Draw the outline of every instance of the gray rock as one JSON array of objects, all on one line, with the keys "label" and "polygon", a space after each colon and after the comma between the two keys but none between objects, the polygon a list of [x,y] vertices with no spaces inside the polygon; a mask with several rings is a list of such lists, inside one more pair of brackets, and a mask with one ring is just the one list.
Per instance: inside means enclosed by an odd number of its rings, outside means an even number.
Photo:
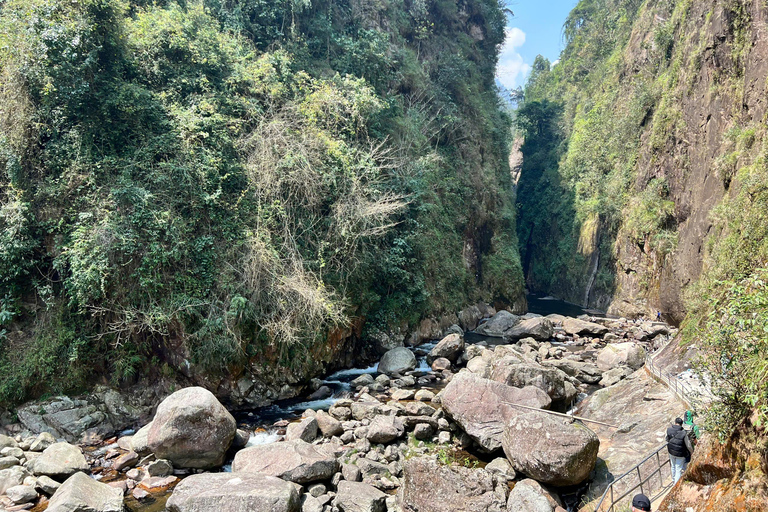
[{"label": "gray rock", "polygon": [[26,469],[20,466],[15,466],[7,469],[0,470],[0,494],[4,494],[7,489],[11,487],[23,484],[24,479],[30,475]]},{"label": "gray rock", "polygon": [[427,361],[431,364],[435,360],[439,358],[444,358],[454,363],[458,360],[464,349],[464,340],[462,335],[455,333],[453,333],[446,336],[434,347],[432,349],[427,357]]},{"label": "gray rock", "polygon": [[415,426],[414,431],[414,438],[418,440],[427,440],[431,439],[435,432],[434,426],[424,423],[420,423]]},{"label": "gray rock", "polygon": [[155,477],[165,477],[173,474],[173,467],[172,463],[168,460],[164,459],[160,459],[149,463],[146,468],[149,475]]},{"label": "gray rock", "polygon": [[334,503],[337,508],[342,512],[386,512],[386,499],[387,495],[374,487],[365,483],[348,481],[344,480],[339,483],[336,497]]},{"label": "gray rock", "polygon": [[435,397],[435,393],[426,389],[419,389],[415,394],[414,399],[420,401],[425,401],[423,402],[431,401]]},{"label": "gray rock", "polygon": [[371,374],[366,374],[361,375],[350,382],[351,386],[355,387],[360,387],[369,386],[375,382],[375,380]]},{"label": "gray rock", "polygon": [[509,329],[510,330],[521,318],[507,311],[503,310],[497,313],[486,322],[476,329],[477,333],[493,337],[503,337]]},{"label": "gray rock", "polygon": [[333,391],[329,386],[322,385],[316,390],[307,398],[310,400],[322,400],[330,397],[333,395]]},{"label": "gray rock", "polygon": [[13,456],[5,456],[0,458],[0,470],[6,469],[11,467],[20,465],[20,460]]},{"label": "gray rock", "polygon": [[42,452],[41,456],[31,462],[28,466],[31,471],[36,475],[45,475],[59,481],[63,481],[77,472],[84,471],[88,471],[89,467],[79,447],[63,442],[55,443],[47,448]]},{"label": "gray rock", "polygon": [[491,370],[491,379],[514,387],[521,388],[528,386],[535,386],[547,393],[554,403],[567,406],[575,399],[577,392],[573,385],[569,385],[568,376],[560,370],[551,366],[546,366],[532,362],[526,362],[520,363],[512,358],[505,357],[495,362]]},{"label": "gray rock", "polygon": [[378,366],[378,371],[387,375],[400,374],[415,369],[417,365],[416,358],[412,351],[404,347],[399,347],[388,351],[382,357]]},{"label": "gray rock", "polygon": [[552,401],[543,390],[532,386],[521,389],[515,388],[502,383],[484,379],[468,372],[458,373],[441,393],[443,409],[448,416],[454,421],[476,442],[487,451],[491,452],[500,449],[503,430],[510,419],[526,411],[511,404],[517,404],[540,408],[548,408]]},{"label": "gray rock", "polygon": [[446,370],[450,370],[452,367],[451,361],[444,357],[440,357],[435,359],[431,362],[431,369],[436,372],[440,372]]},{"label": "gray rock", "polygon": [[101,483],[82,473],[78,472],[68,478],[51,497],[46,512],[123,512],[123,493],[120,489]]},{"label": "gray rock", "polygon": [[361,480],[361,472],[360,468],[355,465],[351,464],[341,464],[341,472],[343,476],[344,480],[351,481],[357,481]]},{"label": "gray rock", "polygon": [[503,436],[503,449],[514,469],[540,482],[557,486],[575,485],[584,481],[595,466],[600,443],[597,435],[582,424],[541,412],[527,412],[510,419]]},{"label": "gray rock", "polygon": [[206,473],[189,476],[176,486],[171,497],[167,501],[166,508],[168,512],[242,512],[246,511],[263,512],[298,512],[300,508],[300,496],[295,486],[278,478],[265,475],[238,473]]},{"label": "gray rock", "polygon": [[304,494],[302,502],[301,511],[304,512],[323,512],[324,508],[323,504],[319,499],[312,496],[308,494]]},{"label": "gray rock", "polygon": [[150,451],[148,444],[148,434],[152,427],[152,421],[146,425],[142,427],[131,437],[130,442],[130,448],[141,455],[147,455]]},{"label": "gray rock", "polygon": [[563,317],[562,324],[563,328],[568,335],[588,335],[601,337],[609,331],[609,329],[602,325],[570,317]]},{"label": "gray rock", "polygon": [[522,320],[511,328],[504,332],[504,337],[511,340],[517,340],[530,337],[536,340],[543,341],[549,340],[554,335],[554,327],[552,323],[549,319],[542,317],[535,317]]},{"label": "gray rock", "polygon": [[325,437],[340,436],[344,431],[341,422],[331,416],[323,410],[318,410],[315,418],[319,429]]},{"label": "gray rock", "polygon": [[61,484],[55,481],[49,477],[43,475],[37,478],[36,485],[35,487],[41,492],[46,495],[49,496],[53,495],[56,491],[61,485]]},{"label": "gray rock", "polygon": [[24,451],[17,447],[7,447],[0,450],[0,455],[5,456],[9,456],[14,457],[18,459],[24,458]]},{"label": "gray rock", "polygon": [[12,438],[8,436],[0,434],[0,449],[8,447],[14,447],[14,448],[18,447],[18,443]]},{"label": "gray rock", "polygon": [[18,485],[9,488],[4,491],[14,504],[19,504],[28,503],[37,499],[38,495],[33,487],[26,485]]},{"label": "gray rock", "polygon": [[625,366],[621,366],[619,367],[613,368],[603,373],[602,379],[599,381],[599,385],[606,387],[612,386],[624,379],[633,373],[631,369]]},{"label": "gray rock", "polygon": [[507,503],[507,511],[512,512],[555,512],[558,506],[562,508],[562,503],[557,495],[547,490],[537,482],[531,479],[526,479],[517,483],[510,493]]},{"label": "gray rock", "polygon": [[135,452],[131,451],[126,453],[119,456],[114,460],[113,467],[116,471],[120,471],[131,468],[135,466],[139,460],[139,455]]},{"label": "gray rock", "polygon": [[398,416],[388,416],[378,415],[373,419],[368,427],[368,431],[366,437],[371,443],[388,443],[403,436],[405,429],[403,422]]},{"label": "gray rock", "polygon": [[334,455],[323,449],[300,440],[253,446],[239,451],[235,456],[232,467],[234,472],[260,473],[281,478],[290,481],[302,484],[330,479],[338,469],[338,462]]},{"label": "gray rock", "polygon": [[236,421],[210,391],[200,387],[189,387],[173,393],[160,404],[147,436],[148,447],[159,458],[170,460],[176,468],[212,468],[223,465],[226,452],[229,448],[235,435]]},{"label": "gray rock", "polygon": [[292,423],[287,427],[286,436],[286,440],[291,441],[291,440],[300,439],[307,442],[312,442],[318,437],[318,423],[315,417],[309,417],[298,422]]},{"label": "gray rock", "polygon": [[325,485],[321,484],[314,484],[307,487],[307,492],[312,496],[316,498],[326,493],[327,489]]},{"label": "gray rock", "polygon": [[472,469],[459,466],[443,466],[430,457],[418,457],[405,461],[398,500],[403,512],[499,512],[506,511],[506,483],[498,486],[490,472],[478,468]]},{"label": "gray rock", "polygon": [[508,479],[511,480],[515,479],[516,473],[510,462],[506,458],[498,457],[485,466],[485,470],[502,475]]},{"label": "gray rock", "polygon": [[625,365],[635,370],[641,368],[645,363],[646,351],[640,344],[632,342],[625,342],[627,343],[610,344],[605,347],[598,353],[597,360],[597,366],[601,369],[605,371],[612,369],[620,365]]},{"label": "gray rock", "polygon": [[550,360],[543,363],[542,364],[556,367],[568,375],[577,379],[582,383],[591,384],[596,384],[601,380],[603,372],[598,366],[592,363],[576,361],[565,359],[559,360]]},{"label": "gray rock", "polygon": [[29,451],[37,452],[41,452],[56,442],[56,440],[53,435],[48,432],[41,432],[30,446]]}]

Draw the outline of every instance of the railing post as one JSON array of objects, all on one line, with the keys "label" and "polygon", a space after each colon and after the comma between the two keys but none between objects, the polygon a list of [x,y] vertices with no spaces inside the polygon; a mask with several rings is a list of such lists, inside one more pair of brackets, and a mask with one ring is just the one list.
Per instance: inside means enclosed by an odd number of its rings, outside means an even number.
[{"label": "railing post", "polygon": [[640,468],[638,465],[637,468],[636,467],[639,482],[640,488],[641,493],[645,494],[643,487],[643,482],[642,477],[640,472]]}]

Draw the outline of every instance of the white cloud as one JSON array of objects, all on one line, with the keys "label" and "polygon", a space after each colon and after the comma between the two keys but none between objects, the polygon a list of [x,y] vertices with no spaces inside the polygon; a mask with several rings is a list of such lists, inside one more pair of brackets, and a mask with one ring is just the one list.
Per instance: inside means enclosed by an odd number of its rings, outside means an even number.
[{"label": "white cloud", "polygon": [[507,88],[512,89],[523,84],[526,77],[531,69],[530,65],[526,64],[518,49],[525,43],[526,35],[522,30],[516,27],[507,27],[505,41],[500,54],[496,74],[499,81]]}]

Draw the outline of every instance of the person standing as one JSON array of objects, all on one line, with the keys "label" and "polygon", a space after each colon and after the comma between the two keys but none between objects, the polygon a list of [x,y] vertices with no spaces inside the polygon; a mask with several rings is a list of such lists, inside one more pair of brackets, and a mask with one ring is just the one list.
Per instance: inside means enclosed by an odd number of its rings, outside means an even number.
[{"label": "person standing", "polygon": [[675,418],[675,424],[671,426],[667,429],[666,438],[668,443],[667,447],[669,453],[673,485],[678,482],[686,468],[687,461],[693,452],[693,447],[687,432],[682,426],[683,422],[682,418]]}]

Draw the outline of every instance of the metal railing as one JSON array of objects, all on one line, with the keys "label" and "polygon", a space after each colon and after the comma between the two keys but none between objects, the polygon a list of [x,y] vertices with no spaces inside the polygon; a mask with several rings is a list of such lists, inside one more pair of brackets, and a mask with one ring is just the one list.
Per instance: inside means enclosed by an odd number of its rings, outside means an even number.
[{"label": "metal railing", "polygon": [[[632,468],[612,481],[605,490],[597,504],[593,507],[587,507],[593,512],[615,512],[628,507],[636,491],[645,494],[652,501],[659,497],[672,485],[671,476],[671,468],[664,472],[664,468],[670,466],[670,461],[666,451],[667,443],[665,443]],[[664,450],[663,456],[659,454]]]},{"label": "metal railing", "polygon": [[696,396],[692,389],[682,381],[675,375],[654,364],[654,355],[647,355],[645,363],[645,369],[654,377],[659,380],[681,401],[691,410],[696,402]]}]

